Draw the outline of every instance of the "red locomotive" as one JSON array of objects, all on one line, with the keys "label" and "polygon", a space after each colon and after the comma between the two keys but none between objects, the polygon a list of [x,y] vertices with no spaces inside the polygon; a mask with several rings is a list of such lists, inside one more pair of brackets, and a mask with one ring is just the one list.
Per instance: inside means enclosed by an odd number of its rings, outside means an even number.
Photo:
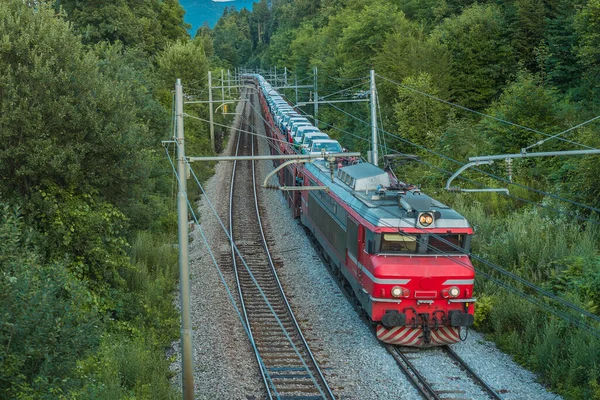
[{"label": "red locomotive", "polygon": [[[465,218],[447,206],[424,194],[416,188],[398,181],[391,168],[382,169],[365,162],[346,165],[339,161],[323,159],[304,164],[295,164],[280,171],[279,177],[281,185],[306,187],[319,186],[326,190],[303,190],[286,192],[293,213],[313,234],[322,248],[324,256],[343,283],[347,284],[370,320],[377,324],[377,338],[388,343],[417,347],[436,346],[455,343],[460,340],[460,329],[473,323],[474,300],[473,296],[474,271],[468,255],[473,230]],[[258,84],[261,104],[265,118],[268,134],[273,140],[271,148],[274,154],[296,154],[276,123],[277,107],[283,103],[271,99],[280,97],[261,76],[248,76]]]}]

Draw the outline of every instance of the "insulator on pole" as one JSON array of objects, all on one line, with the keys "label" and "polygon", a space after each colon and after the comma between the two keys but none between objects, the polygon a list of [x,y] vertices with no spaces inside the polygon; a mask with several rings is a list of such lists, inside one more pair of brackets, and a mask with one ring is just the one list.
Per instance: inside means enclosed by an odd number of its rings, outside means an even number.
[{"label": "insulator on pole", "polygon": [[513,159],[511,158],[507,158],[505,159],[507,175],[509,182],[513,183],[512,182],[513,174],[513,164],[512,166]]}]

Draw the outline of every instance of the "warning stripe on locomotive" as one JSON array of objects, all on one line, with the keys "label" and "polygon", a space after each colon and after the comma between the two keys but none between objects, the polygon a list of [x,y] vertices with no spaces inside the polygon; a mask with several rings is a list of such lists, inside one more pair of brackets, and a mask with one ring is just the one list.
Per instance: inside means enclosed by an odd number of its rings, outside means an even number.
[{"label": "warning stripe on locomotive", "polygon": [[382,325],[377,325],[377,339],[383,342],[396,345],[416,347],[428,347],[446,345],[457,343],[460,339],[459,334],[459,328],[443,326],[439,327],[435,330],[430,331],[430,343],[424,343],[423,336],[423,328],[401,327],[395,327],[390,329],[386,328]]}]

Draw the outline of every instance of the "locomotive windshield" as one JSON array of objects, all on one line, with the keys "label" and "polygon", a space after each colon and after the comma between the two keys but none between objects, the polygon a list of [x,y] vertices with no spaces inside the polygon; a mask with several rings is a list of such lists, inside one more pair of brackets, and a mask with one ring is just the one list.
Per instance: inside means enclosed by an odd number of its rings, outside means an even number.
[{"label": "locomotive windshield", "polygon": [[466,235],[462,234],[453,234],[449,235],[437,235],[433,236],[429,235],[428,241],[427,252],[428,254],[453,253],[462,253],[466,250],[465,245],[465,241]]},{"label": "locomotive windshield", "polygon": [[385,253],[389,252],[398,253],[415,253],[417,250],[417,237],[410,235],[394,234],[388,233],[382,235],[380,251]]},{"label": "locomotive windshield", "polygon": [[462,234],[411,235],[400,233],[384,233],[378,237],[379,240],[378,253],[407,254],[456,254],[468,252],[469,242],[468,235]]}]

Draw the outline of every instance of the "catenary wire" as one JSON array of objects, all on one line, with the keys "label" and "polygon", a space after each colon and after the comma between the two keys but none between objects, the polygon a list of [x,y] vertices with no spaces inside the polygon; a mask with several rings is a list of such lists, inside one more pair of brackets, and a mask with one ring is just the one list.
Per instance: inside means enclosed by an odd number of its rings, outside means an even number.
[{"label": "catenary wire", "polygon": [[[593,207],[571,200],[563,198],[557,195],[516,183],[477,168],[472,168],[475,170],[491,177],[516,186],[562,201],[585,208],[600,213],[600,209]],[[503,193],[504,196],[536,206],[548,209],[558,213],[572,217],[582,221],[586,221],[596,225],[600,225],[600,220],[592,219],[567,211],[562,210],[521,197]],[[413,146],[457,164],[462,166],[464,164],[447,156],[428,149],[424,146],[418,145],[402,137],[383,131],[383,133],[389,135]],[[357,135],[322,121],[319,122],[333,129],[368,142],[368,139]],[[449,175],[454,174],[452,172],[421,160],[416,160]],[[484,188],[489,188],[488,186],[476,181],[460,175],[458,178]],[[332,104],[328,104],[343,113],[365,124],[369,123],[347,112]],[[306,117],[314,118],[308,114],[303,112]],[[398,154],[403,154],[397,151],[391,150]]]},{"label": "catenary wire", "polygon": [[[266,296],[237,247],[230,234],[227,230],[209,198],[190,164],[186,162],[192,175],[216,218],[227,237],[233,244],[236,253],[242,262],[251,279],[261,295],[267,306],[277,322],[296,354],[302,362],[302,364],[317,387],[320,388],[314,376],[306,364],[302,356],[293,342],[282,322],[279,318]],[[230,299],[239,317],[253,347],[255,347],[254,341],[252,340],[247,327],[235,302],[229,288],[222,275],[222,273],[207,242],[204,241],[218,270],[223,283],[226,287]],[[201,226],[195,214],[195,212],[186,194],[186,201],[197,225]],[[272,386],[274,386],[260,355],[259,357]],[[170,155],[166,152],[172,167],[175,172],[175,167]],[[204,233],[202,235],[205,241]],[[179,177],[176,178],[179,182]]]},{"label": "catenary wire", "polygon": [[[267,305],[287,339],[304,366],[316,387],[318,388],[322,395],[324,395],[320,386],[317,382],[314,375],[307,365],[304,359],[293,342],[282,322],[276,314],[272,306],[266,297],[261,287],[240,252],[231,235],[227,230],[206,193],[189,162],[186,161],[192,176],[193,176],[198,186],[204,195],[207,202],[222,228],[224,232],[233,245],[235,252],[242,262],[251,279]],[[247,131],[236,129],[239,132],[252,133]],[[252,124],[244,118],[251,126]],[[259,136],[266,137],[263,135],[256,135]],[[171,163],[173,165],[172,160]]]},{"label": "catenary wire", "polygon": [[355,78],[344,78],[334,77],[326,74],[325,76],[328,78],[335,80],[342,81],[354,81],[367,79],[369,78],[368,76]]},{"label": "catenary wire", "polygon": [[321,391],[320,386],[317,382],[315,377],[297,348],[283,324],[281,320],[280,320],[261,287],[240,252],[232,237],[230,232],[228,232],[226,228],[201,184],[189,162],[186,162],[190,169],[191,174],[204,195],[207,202],[220,225],[227,237],[233,244],[236,253],[242,262],[245,268],[269,309],[274,316],[279,326],[282,330],[288,341],[296,354],[301,361],[303,366],[307,371],[316,387]]},{"label": "catenary wire", "polygon": [[[548,209],[560,214],[566,215],[577,219],[581,221],[589,222],[596,225],[600,225],[600,221],[592,219],[567,211],[562,210],[549,206],[524,198],[510,194],[502,194],[505,196],[534,206]],[[599,212],[600,210],[559,196],[512,182],[474,167],[474,169],[495,178],[514,185],[563,201]],[[456,163],[460,165],[465,165],[458,161],[439,153],[433,151],[409,141],[399,136],[383,131],[385,136],[386,133],[407,143],[428,152]],[[323,124],[346,134],[356,137],[364,141],[368,141],[368,139],[359,136],[347,131],[324,122],[320,121]],[[454,173],[426,162],[422,160],[416,160],[451,176]],[[458,178],[484,188],[489,188],[488,186],[460,175]],[[330,105],[351,117],[366,124],[367,122],[331,104]],[[304,113],[305,116],[312,118],[309,114]],[[283,97],[287,99],[284,94],[279,94]],[[400,154],[401,153],[394,150],[395,153]],[[261,116],[263,120],[265,119]]]},{"label": "catenary wire", "polygon": [[532,148],[542,144],[552,139],[571,131],[581,127],[597,120],[600,119],[600,115],[590,119],[577,125],[565,130],[545,139],[539,141],[529,146],[524,148],[523,151],[526,151]]},{"label": "catenary wire", "polygon": [[[470,253],[465,253],[464,250],[438,235],[429,233],[424,229],[421,230],[427,233],[450,246],[460,251],[464,254],[473,257],[478,261],[492,268],[498,272],[512,279],[517,281],[527,287],[569,308],[600,323],[600,318],[593,314],[547,291],[519,276],[477,255]],[[600,338],[600,335],[597,330],[588,326],[583,322],[561,314],[559,311],[542,303],[538,299],[528,295],[511,286],[507,283],[501,281],[482,271],[476,270],[476,272],[480,273],[485,277],[487,277],[503,287],[516,293],[522,297],[552,313],[567,320],[577,326],[587,330],[591,333]],[[441,254],[440,250],[428,244],[429,247]],[[466,267],[473,268],[473,266],[463,263]],[[389,227],[396,229],[397,228],[389,224]]]},{"label": "catenary wire", "polygon": [[[226,281],[222,271],[218,264],[200,223],[186,193],[185,195],[187,204],[195,222],[199,229],[203,242],[207,249],[222,283],[225,288],[228,297],[235,311],[236,312],[244,330],[249,339],[254,350],[257,352],[256,345],[253,340],[250,339],[251,337],[249,329],[244,320],[234,298],[230,288]],[[166,153],[174,172],[174,174],[178,182],[180,181],[174,164],[166,148]],[[262,358],[259,354],[259,362],[261,365],[263,370],[267,370]],[[270,374],[266,373],[271,385],[273,385]]]},{"label": "catenary wire", "polygon": [[[426,234],[435,238],[458,251],[463,255],[469,256],[491,268],[503,275],[518,282],[532,290],[580,314],[592,319],[596,322],[600,322],[600,317],[593,314],[570,302],[565,300],[519,276],[476,254],[465,252],[464,249],[447,240],[442,236],[428,231],[424,228],[416,227],[421,233]],[[537,298],[521,291],[507,282],[501,281],[475,267],[456,258],[450,257],[451,261],[467,268],[471,269],[507,289],[515,293],[534,304],[539,306],[561,318],[566,320],[581,328],[585,329],[600,339],[600,332],[579,319],[564,314],[552,307],[543,303]],[[403,232],[400,228],[388,223],[381,221],[383,225],[396,231],[406,236],[411,236],[411,234]],[[428,243],[426,247],[441,255],[446,253]],[[381,209],[391,216],[395,217],[389,210]]]},{"label": "catenary wire", "polygon": [[362,82],[360,83],[347,88],[342,89],[332,93],[328,94],[324,96],[319,96],[319,99],[324,99],[339,93],[346,92],[357,87],[363,86],[368,82]]},{"label": "catenary wire", "polygon": [[[600,213],[600,209],[582,203],[567,199],[551,193],[513,182],[501,177],[478,168],[472,168],[475,170],[500,181],[547,196],[551,197],[557,200],[563,201],[595,212]],[[404,138],[386,131],[384,133],[425,151],[461,166],[464,166],[465,164],[446,155],[436,152],[425,147],[414,143]],[[348,116],[366,125],[370,125],[370,123],[349,113],[333,104],[329,104],[329,105]]]},{"label": "catenary wire", "polygon": [[[263,135],[253,132],[245,130],[234,128],[233,125],[227,125],[214,122],[212,124],[230,129],[235,129],[239,132],[240,132],[252,135],[259,137],[265,135]],[[210,122],[210,120],[204,119],[184,112],[184,117],[188,117],[194,119],[205,122]],[[287,141],[279,140],[275,140],[284,143],[288,143]]]},{"label": "catenary wire", "polygon": [[[448,105],[488,118],[513,126],[549,137],[553,135],[531,128],[509,121],[462,106],[421,91],[397,82],[393,80],[378,74],[375,74],[379,77],[402,88],[406,89],[425,96]],[[595,150],[595,148],[576,142],[563,138],[557,137],[559,140],[586,148]]]}]

